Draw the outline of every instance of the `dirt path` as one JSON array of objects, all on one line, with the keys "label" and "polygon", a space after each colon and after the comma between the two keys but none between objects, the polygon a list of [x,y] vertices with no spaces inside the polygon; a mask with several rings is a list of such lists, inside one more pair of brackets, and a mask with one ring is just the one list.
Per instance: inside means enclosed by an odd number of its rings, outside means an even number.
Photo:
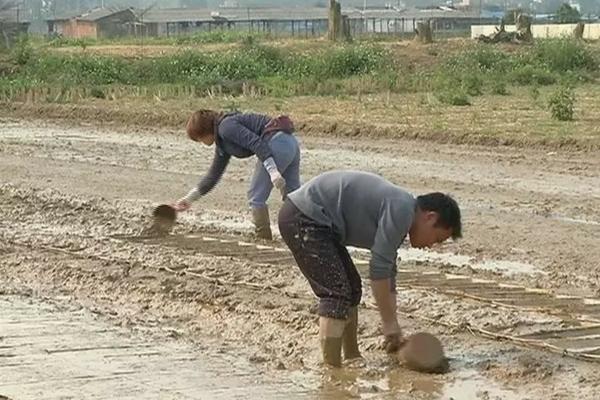
[{"label": "dirt path", "polygon": [[[50,296],[67,295],[71,301],[96,310],[127,326],[168,323],[190,340],[200,342],[207,337],[245,346],[238,356],[252,360],[266,370],[308,375],[319,372],[314,303],[297,271],[285,263],[213,254],[199,244],[142,243],[113,239],[114,234],[135,234],[148,222],[143,217],[155,202],[167,201],[185,192],[209,164],[212,152],[168,132],[135,133],[5,121],[0,128],[0,195],[1,274],[8,285]],[[436,190],[453,191],[465,209],[466,238],[426,253],[403,250],[403,267],[417,271],[456,271],[466,276],[535,286],[592,296],[598,292],[600,249],[600,159],[591,153],[555,153],[441,145],[406,141],[340,141],[304,138],[304,179],[332,168],[358,168],[378,172],[417,192]],[[407,330],[427,329],[441,335],[453,360],[453,371],[445,377],[426,378],[406,373],[378,350],[377,316],[365,286],[365,302],[361,308],[361,345],[366,357],[365,364],[341,377],[323,377],[319,384],[343,398],[516,398],[595,399],[600,379],[597,365],[474,337],[470,326],[513,335],[572,326],[570,318],[453,297],[425,287],[403,290],[399,303]],[[233,162],[222,184],[191,213],[183,217],[175,233],[202,236],[228,234],[251,243],[244,199],[252,161]]]}]

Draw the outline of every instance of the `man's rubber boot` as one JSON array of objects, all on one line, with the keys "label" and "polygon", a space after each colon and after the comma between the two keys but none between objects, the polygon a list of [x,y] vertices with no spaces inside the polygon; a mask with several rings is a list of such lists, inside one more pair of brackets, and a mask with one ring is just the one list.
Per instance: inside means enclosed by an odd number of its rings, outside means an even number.
[{"label": "man's rubber boot", "polygon": [[358,341],[357,337],[358,333],[358,307],[352,307],[349,312],[348,320],[347,320],[342,339],[342,343],[343,347],[344,357],[346,360],[360,358],[361,356],[358,345]]},{"label": "man's rubber boot", "polygon": [[319,321],[320,325],[319,333],[323,362],[328,365],[335,367],[341,367],[342,359],[342,338],[344,329],[346,325],[346,320],[328,318],[326,317],[320,317]]},{"label": "man's rubber boot", "polygon": [[272,240],[272,233],[270,225],[270,220],[268,208],[267,206],[259,208],[252,208],[252,214],[253,222],[255,226],[255,233],[257,237],[263,239],[268,240]]},{"label": "man's rubber boot", "polygon": [[323,360],[325,364],[335,367],[341,367],[342,361],[342,337],[322,337],[320,341]]}]

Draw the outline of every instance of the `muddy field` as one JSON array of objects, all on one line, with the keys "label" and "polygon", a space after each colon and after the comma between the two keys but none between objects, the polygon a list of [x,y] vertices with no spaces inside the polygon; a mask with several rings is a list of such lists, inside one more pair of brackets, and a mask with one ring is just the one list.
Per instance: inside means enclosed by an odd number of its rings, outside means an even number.
[{"label": "muddy field", "polygon": [[[462,205],[465,217],[465,239],[426,252],[403,249],[399,282],[399,306],[407,333],[425,329],[440,335],[451,358],[452,372],[443,376],[425,376],[407,372],[380,350],[376,311],[366,284],[360,312],[360,344],[366,359],[339,372],[323,371],[318,362],[315,301],[281,243],[258,243],[252,239],[245,194],[253,161],[233,161],[222,184],[181,219],[171,239],[141,240],[134,237],[147,225],[152,204],[173,200],[185,193],[211,161],[212,150],[191,143],[179,132],[152,129],[135,131],[2,120],[0,124],[0,243],[2,292],[51,299],[92,310],[101,323],[131,331],[137,329],[166,333],[219,365],[234,357],[241,363],[229,363],[233,374],[248,375],[248,370],[265,377],[263,398],[272,398],[272,382],[285,382],[278,391],[289,398],[558,399],[595,399],[600,381],[600,341],[596,327],[600,322],[600,158],[597,153],[446,145],[426,141],[301,138],[303,146],[303,180],[330,169],[351,168],[377,172],[416,193],[435,190],[452,192]],[[245,398],[238,388],[245,380],[218,379],[222,398]],[[0,394],[16,399],[35,397],[16,391],[0,378]],[[6,353],[0,330],[0,370]],[[355,251],[359,269],[368,255]],[[60,377],[48,376],[47,388]],[[92,393],[83,393],[77,398],[95,398]],[[11,302],[0,302],[3,314]],[[176,398],[207,398],[193,394]],[[166,398],[149,392],[147,398]]]}]

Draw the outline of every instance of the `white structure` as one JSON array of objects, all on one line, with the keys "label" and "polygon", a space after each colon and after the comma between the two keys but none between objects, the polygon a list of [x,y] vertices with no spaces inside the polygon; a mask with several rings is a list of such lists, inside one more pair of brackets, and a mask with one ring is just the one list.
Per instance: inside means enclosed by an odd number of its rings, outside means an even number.
[{"label": "white structure", "polygon": [[570,0],[569,3],[570,6],[575,9],[579,12],[581,12],[581,6],[579,2],[575,0]]},{"label": "white structure", "polygon": [[[542,25],[532,25],[531,27],[534,38],[551,38],[572,37],[576,24],[544,24]],[[481,35],[489,36],[496,32],[496,25],[473,25],[471,28],[471,38],[475,39]],[[596,23],[592,24],[586,24],[584,30],[583,39],[596,40],[600,39],[600,23]],[[506,25],[505,29],[508,33],[516,30],[515,25]]]}]

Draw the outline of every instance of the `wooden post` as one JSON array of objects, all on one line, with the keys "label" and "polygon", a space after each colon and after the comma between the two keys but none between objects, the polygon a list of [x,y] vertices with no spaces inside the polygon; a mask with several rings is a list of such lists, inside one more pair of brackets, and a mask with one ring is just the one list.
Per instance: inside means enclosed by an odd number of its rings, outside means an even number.
[{"label": "wooden post", "polygon": [[330,0],[329,9],[329,16],[328,39],[332,41],[349,40],[350,38],[349,26],[347,22],[346,23],[347,18],[344,18],[341,13],[341,5],[338,1],[334,0]]},{"label": "wooden post", "polygon": [[578,40],[582,40],[583,38],[584,31],[585,27],[585,23],[583,22],[578,22],[574,30],[573,34],[575,39]]},{"label": "wooden post", "polygon": [[352,39],[350,23],[350,20],[347,15],[343,15],[342,18],[342,24],[343,36],[344,40],[350,42]]},{"label": "wooden post", "polygon": [[432,43],[433,41],[431,23],[429,19],[424,21],[420,21],[417,23],[416,34],[416,39],[420,42],[425,44]]},{"label": "wooden post", "polygon": [[329,5],[329,13],[328,18],[329,22],[328,33],[328,39],[332,41],[337,41],[338,37],[340,18],[338,11],[338,5],[339,3],[335,0],[330,0]]}]

